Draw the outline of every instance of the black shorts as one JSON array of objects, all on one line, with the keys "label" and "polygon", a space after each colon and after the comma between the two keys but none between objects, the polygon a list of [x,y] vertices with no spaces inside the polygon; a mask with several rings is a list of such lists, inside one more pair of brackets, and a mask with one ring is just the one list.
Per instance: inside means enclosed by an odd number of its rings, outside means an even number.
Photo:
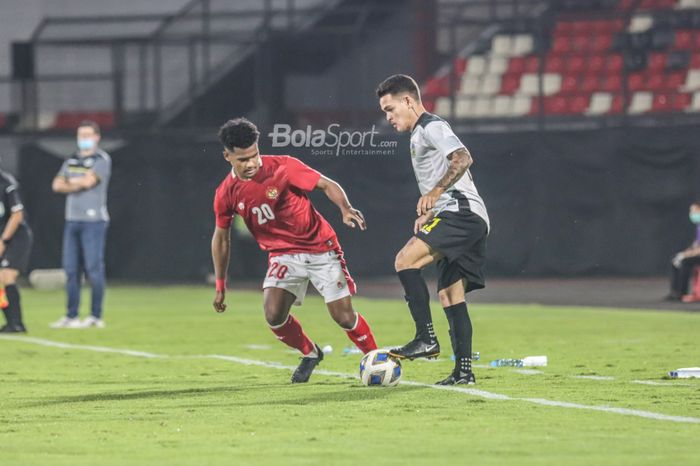
[{"label": "black shorts", "polygon": [[6,246],[5,253],[0,259],[0,268],[17,269],[20,273],[25,273],[28,267],[33,239],[32,231],[27,226],[21,226],[15,233],[11,240]]},{"label": "black shorts", "polygon": [[483,288],[485,284],[483,269],[485,261],[488,227],[485,221],[478,215],[472,212],[466,203],[460,202],[460,212],[449,212],[445,211],[438,214],[433,221],[424,226],[415,236],[428,244],[432,249],[441,253],[444,257],[438,261],[438,291],[446,288],[461,280],[466,280],[465,292]]}]

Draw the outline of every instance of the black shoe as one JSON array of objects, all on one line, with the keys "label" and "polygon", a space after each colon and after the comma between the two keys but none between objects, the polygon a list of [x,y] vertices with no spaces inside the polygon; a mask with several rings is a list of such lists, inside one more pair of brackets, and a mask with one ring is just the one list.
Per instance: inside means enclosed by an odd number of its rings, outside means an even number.
[{"label": "black shoe", "polygon": [[680,301],[682,300],[682,296],[674,293],[670,293],[664,297],[663,300],[672,302],[673,301]]},{"label": "black shoe", "polygon": [[451,375],[444,379],[440,381],[436,382],[436,385],[459,385],[463,384],[468,385],[472,385],[476,384],[476,380],[473,372],[461,372],[454,371]]},{"label": "black shoe", "polygon": [[323,359],[324,355],[318,345],[315,345],[319,357],[302,357],[301,362],[297,368],[294,372],[291,378],[291,383],[306,383],[309,379],[312,373],[315,368]]},{"label": "black shoe", "polygon": [[407,359],[412,360],[418,358],[437,358],[440,353],[440,347],[438,341],[429,342],[416,338],[405,345],[401,347],[389,350],[390,355],[399,359]]},{"label": "black shoe", "polygon": [[23,324],[15,325],[6,324],[6,325],[0,328],[0,333],[26,333],[26,329]]}]

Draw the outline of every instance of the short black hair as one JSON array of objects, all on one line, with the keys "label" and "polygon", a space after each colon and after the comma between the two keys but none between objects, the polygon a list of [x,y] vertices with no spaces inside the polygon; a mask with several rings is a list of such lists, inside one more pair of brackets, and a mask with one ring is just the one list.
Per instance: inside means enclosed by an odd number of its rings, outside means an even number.
[{"label": "short black hair", "polygon": [[242,117],[229,120],[219,128],[218,137],[223,146],[227,149],[231,151],[235,148],[245,149],[257,142],[260,134],[255,124],[245,118]]},{"label": "short black hair", "polygon": [[376,94],[380,98],[388,94],[392,94],[394,95],[402,93],[409,93],[416,101],[420,102],[421,100],[419,88],[415,80],[410,76],[402,74],[397,74],[389,77],[380,83],[376,90]]},{"label": "short black hair", "polygon": [[93,129],[96,134],[100,135],[101,133],[100,126],[95,122],[91,120],[84,120],[79,123],[78,128],[85,127],[89,127]]}]

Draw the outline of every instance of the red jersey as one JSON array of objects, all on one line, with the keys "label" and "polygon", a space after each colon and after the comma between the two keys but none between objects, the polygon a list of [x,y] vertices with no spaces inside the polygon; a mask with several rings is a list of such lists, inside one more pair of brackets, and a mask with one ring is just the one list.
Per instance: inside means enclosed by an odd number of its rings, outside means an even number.
[{"label": "red jersey", "polygon": [[263,155],[260,170],[249,180],[242,180],[234,175],[233,171],[226,177],[216,190],[214,205],[217,226],[221,228],[229,228],[235,214],[240,215],[262,250],[267,251],[274,255],[297,253],[320,253],[335,249],[338,245],[335,231],[313,206],[305,193],[314,189],[322,174],[295,158],[287,156],[271,156]]}]

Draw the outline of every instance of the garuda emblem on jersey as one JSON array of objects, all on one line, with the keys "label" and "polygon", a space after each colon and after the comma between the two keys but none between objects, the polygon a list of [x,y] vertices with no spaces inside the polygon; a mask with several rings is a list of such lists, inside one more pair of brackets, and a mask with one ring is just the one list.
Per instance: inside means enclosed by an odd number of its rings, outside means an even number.
[{"label": "garuda emblem on jersey", "polygon": [[277,198],[278,196],[278,191],[276,187],[268,187],[266,193],[267,198],[271,200],[273,200]]}]

